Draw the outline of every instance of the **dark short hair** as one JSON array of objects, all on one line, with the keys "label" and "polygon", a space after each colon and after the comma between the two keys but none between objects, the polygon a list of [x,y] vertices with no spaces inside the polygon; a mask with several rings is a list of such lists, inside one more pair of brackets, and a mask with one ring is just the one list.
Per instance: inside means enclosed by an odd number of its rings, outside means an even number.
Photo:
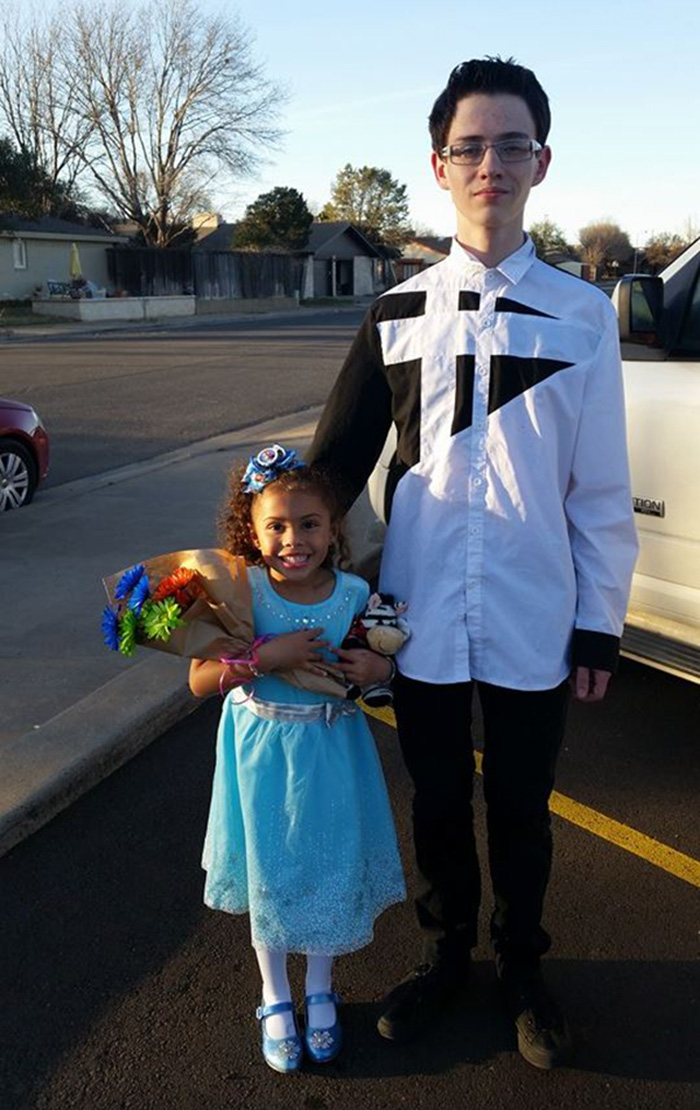
[{"label": "dark short hair", "polygon": [[471,94],[483,94],[492,95],[505,93],[521,97],[528,106],[535,124],[536,138],[543,146],[546,142],[551,123],[551,118],[548,98],[532,71],[516,63],[512,58],[487,57],[462,62],[452,70],[446,87],[436,100],[429,117],[429,126],[433,149],[438,153],[447,143],[447,136],[460,100]]}]

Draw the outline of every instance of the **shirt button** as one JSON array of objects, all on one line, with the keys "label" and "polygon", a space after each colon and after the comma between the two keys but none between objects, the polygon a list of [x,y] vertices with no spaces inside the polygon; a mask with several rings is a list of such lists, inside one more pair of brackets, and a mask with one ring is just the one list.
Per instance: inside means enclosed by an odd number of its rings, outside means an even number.
[{"label": "shirt button", "polygon": [[473,481],[475,486],[480,486],[483,480],[479,477],[475,477]]}]

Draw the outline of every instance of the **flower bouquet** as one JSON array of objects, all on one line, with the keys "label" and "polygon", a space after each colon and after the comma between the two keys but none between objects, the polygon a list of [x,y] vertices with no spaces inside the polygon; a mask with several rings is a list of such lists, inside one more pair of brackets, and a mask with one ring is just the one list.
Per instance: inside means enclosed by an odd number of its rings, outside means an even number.
[{"label": "flower bouquet", "polygon": [[[103,579],[109,602],[102,613],[102,631],[106,646],[126,656],[131,656],[138,645],[189,658],[219,660],[226,656],[243,657],[250,650],[254,640],[252,602],[244,558],[220,549],[196,549],[169,553],[149,559]],[[346,697],[346,686],[331,676],[325,677],[295,668],[281,676],[296,686],[332,697]]]}]

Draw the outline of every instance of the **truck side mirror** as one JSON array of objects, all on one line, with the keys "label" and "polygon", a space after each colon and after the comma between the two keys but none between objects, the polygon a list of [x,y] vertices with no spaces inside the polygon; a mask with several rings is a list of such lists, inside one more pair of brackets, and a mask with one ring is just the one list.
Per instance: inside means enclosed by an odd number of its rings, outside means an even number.
[{"label": "truck side mirror", "polygon": [[660,345],[660,337],[663,315],[664,285],[661,277],[651,276],[627,275],[619,281],[614,291],[612,300],[618,314],[620,341],[641,343],[653,346]]}]

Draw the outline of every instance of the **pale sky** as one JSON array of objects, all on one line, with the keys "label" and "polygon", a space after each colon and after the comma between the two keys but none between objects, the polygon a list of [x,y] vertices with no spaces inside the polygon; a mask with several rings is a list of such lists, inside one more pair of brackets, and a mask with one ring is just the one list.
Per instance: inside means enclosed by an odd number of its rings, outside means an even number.
[{"label": "pale sky", "polygon": [[[211,188],[213,204],[229,221],[241,217],[247,203],[278,185],[300,190],[312,207],[320,208],[329,198],[333,177],[345,163],[383,167],[408,188],[412,219],[442,235],[453,234],[456,223],[450,197],[435,184],[429,161],[428,115],[454,64],[474,56],[509,55],[535,71],[550,99],[553,121],[550,141],[554,156],[547,179],[531,193],[525,226],[548,215],[574,242],[582,225],[607,216],[619,222],[638,246],[653,233],[700,225],[700,3],[689,0],[480,0],[198,0],[203,12],[237,13],[256,38],[256,57],[289,94],[278,121],[286,135],[255,178]],[[41,0],[42,8],[54,9],[60,0]],[[9,0],[23,10],[29,0]]]},{"label": "pale sky", "polygon": [[[498,3],[438,0],[354,0],[345,4],[318,0],[240,0],[233,5],[256,37],[258,57],[290,93],[281,121],[287,133],[281,148],[258,177],[217,198],[226,217],[235,220],[258,194],[279,185],[295,187],[319,207],[329,198],[332,177],[345,163],[382,166],[408,188],[412,217],[443,235],[454,232],[454,213],[449,196],[437,188],[430,169],[427,117],[454,64],[471,57],[508,54],[535,71],[550,99],[553,123],[550,139],[554,159],[547,180],[531,194],[525,225],[548,215],[574,240],[581,225],[609,216],[623,225],[636,245],[655,232],[681,230],[689,219],[700,225],[700,6],[693,0],[594,0],[584,3],[561,0],[502,0]],[[217,0],[201,0],[204,9],[221,10]]]}]

